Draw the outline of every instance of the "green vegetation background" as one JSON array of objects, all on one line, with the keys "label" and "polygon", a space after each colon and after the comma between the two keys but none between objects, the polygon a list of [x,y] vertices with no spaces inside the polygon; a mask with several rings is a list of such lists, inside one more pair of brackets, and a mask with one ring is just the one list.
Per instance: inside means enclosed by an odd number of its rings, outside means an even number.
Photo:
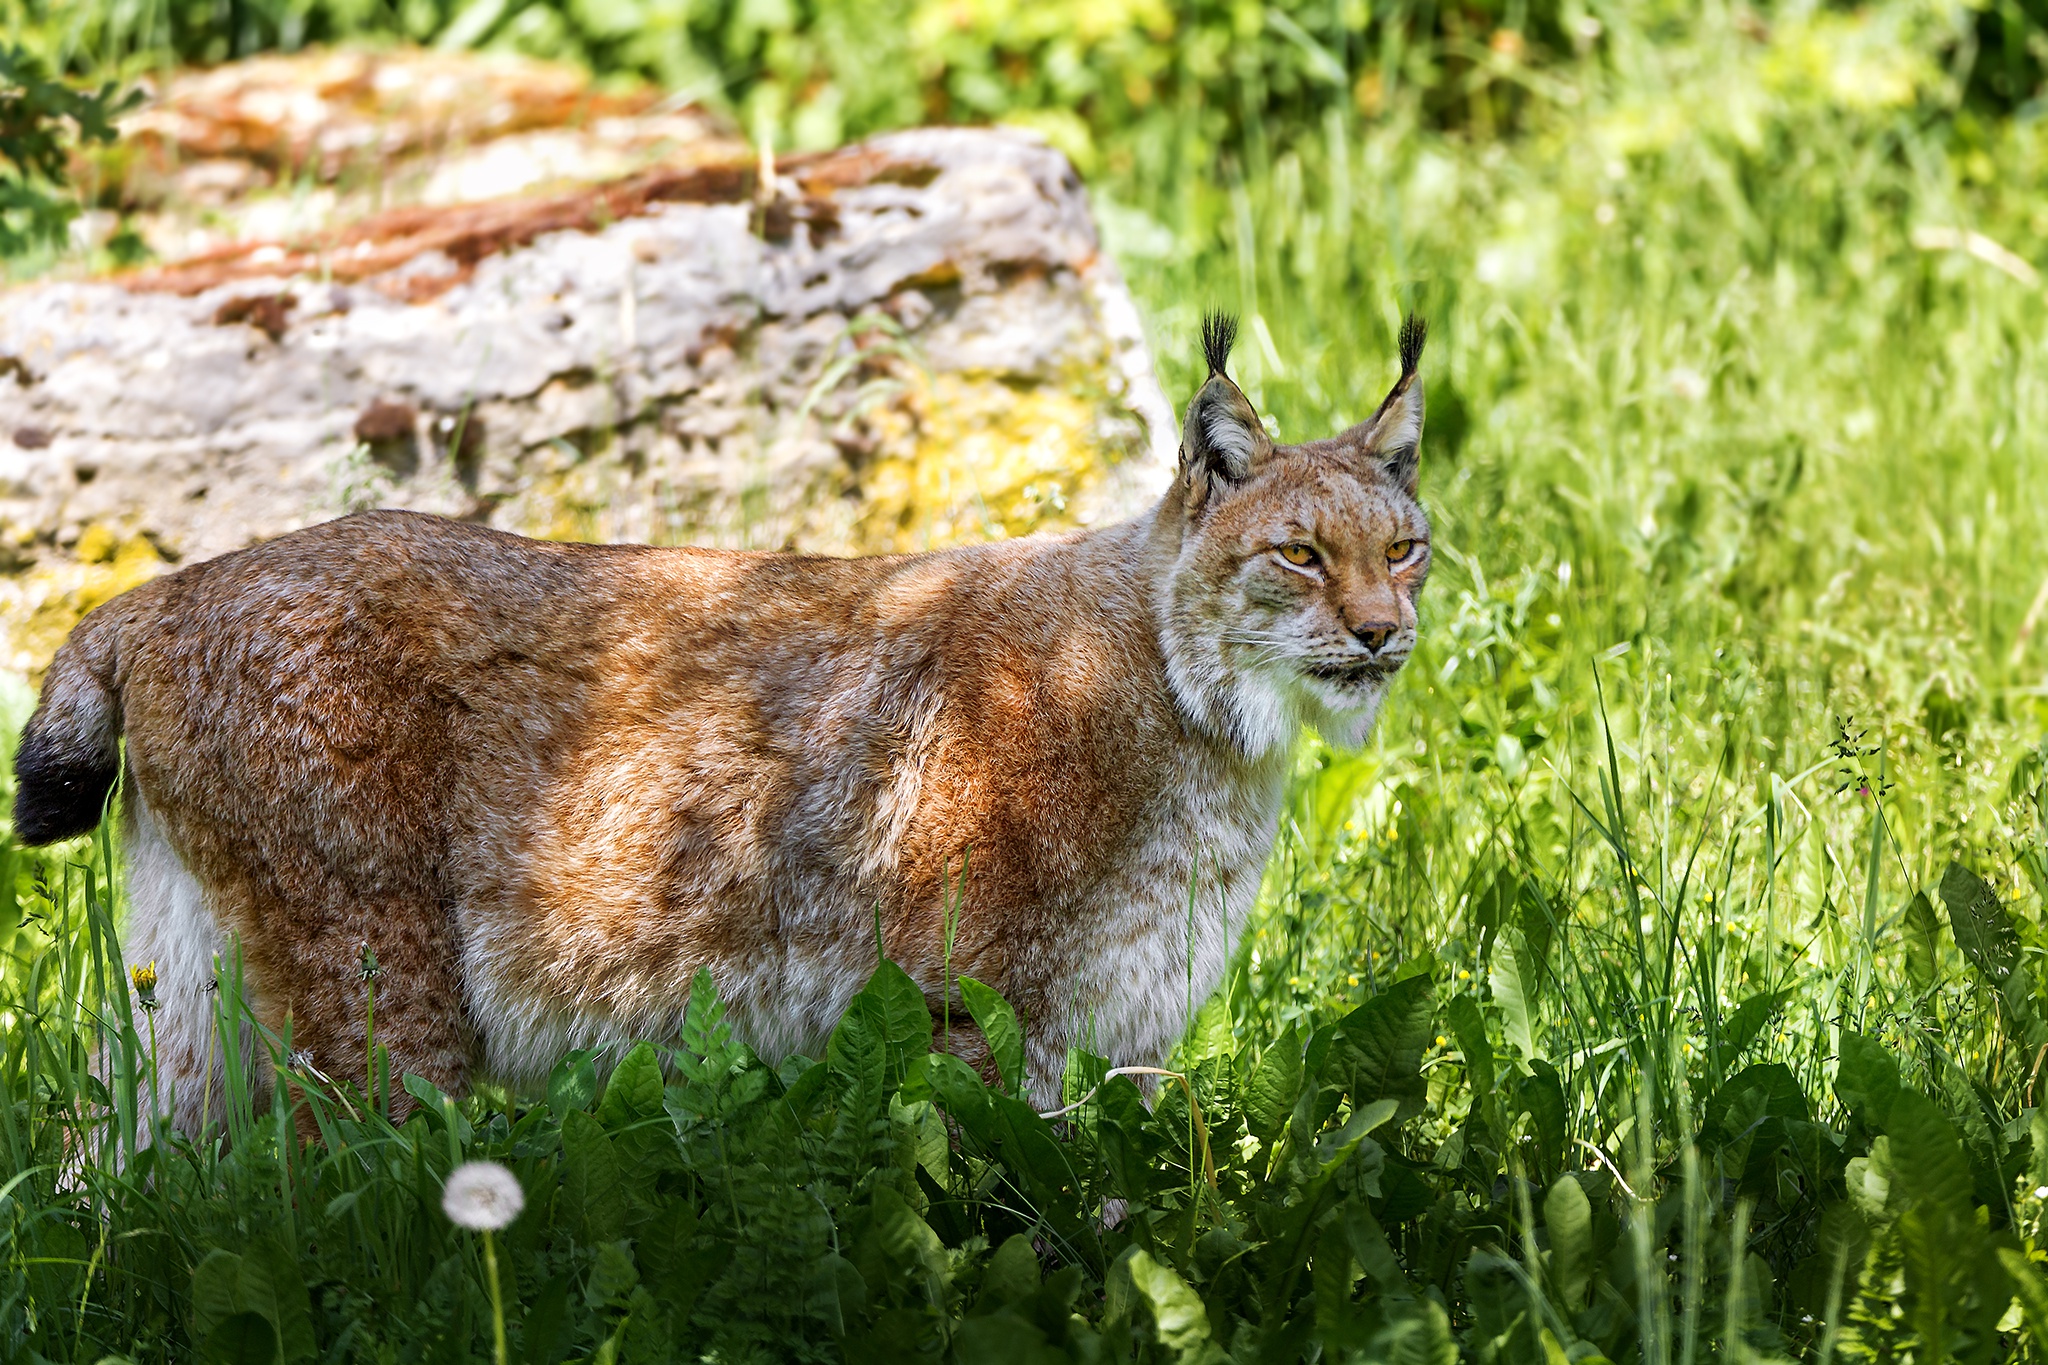
[{"label": "green vegetation background", "polygon": [[[492,1313],[477,1243],[438,1213],[439,1181],[457,1158],[488,1154],[518,1171],[531,1203],[502,1241],[512,1353],[526,1359],[1633,1361],[2048,1359],[2048,1120],[2037,1107],[2048,1042],[2048,500],[2043,53],[2038,2],[1735,6],[1102,0],[568,0],[0,3],[0,36],[82,81],[344,37],[509,46],[671,84],[791,148],[926,119],[1028,123],[1073,155],[1149,321],[1170,393],[1193,384],[1198,312],[1238,309],[1244,385],[1289,440],[1354,420],[1387,384],[1402,310],[1431,318],[1424,492],[1438,525],[1422,647],[1364,754],[1306,748],[1262,904],[1223,991],[1205,1006],[1153,1103],[1077,1058],[1072,1116],[1051,1125],[935,1056],[886,968],[820,1061],[764,1065],[723,1039],[710,1013],[611,1072],[568,1058],[544,1101],[489,1093],[390,1125],[353,1081],[308,1079],[269,1108],[230,1104],[227,1140],[134,1148],[149,1025],[110,958],[105,845],[17,859],[1,883],[0,1360],[467,1360],[490,1351]],[[326,1146],[298,1141],[291,1101],[318,1111]]]}]

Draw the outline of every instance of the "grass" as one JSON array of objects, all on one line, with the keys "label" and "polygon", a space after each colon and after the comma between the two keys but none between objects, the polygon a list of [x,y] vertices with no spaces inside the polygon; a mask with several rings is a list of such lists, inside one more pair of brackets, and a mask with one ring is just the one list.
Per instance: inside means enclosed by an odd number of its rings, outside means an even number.
[{"label": "grass", "polygon": [[[1140,157],[1096,180],[1103,222],[1149,318],[1170,393],[1192,389],[1202,308],[1241,310],[1240,378],[1288,440],[1354,420],[1390,377],[1396,321],[1412,305],[1432,320],[1424,487],[1440,550],[1419,652],[1365,753],[1305,747],[1261,907],[1225,984],[1198,1016],[1154,1102],[1077,1057],[1068,1120],[1050,1125],[931,1052],[900,980],[884,970],[817,1062],[762,1063],[725,1039],[712,1013],[622,1059],[566,1058],[542,1098],[487,1092],[391,1124],[358,1088],[307,1079],[258,1112],[242,1087],[209,1141],[140,1145],[149,1024],[108,953],[116,924],[104,839],[47,857],[10,851],[0,1081],[0,1360],[487,1359],[495,1329],[479,1241],[440,1215],[439,1184],[459,1159],[504,1161],[530,1201],[496,1245],[515,1359],[1713,1361],[2048,1360],[2048,1122],[2037,1107],[2047,1046],[2048,749],[2048,406],[2041,291],[1926,228],[1966,229],[2036,261],[2048,236],[2038,125],[1966,118],[1916,39],[1917,9],[1777,14],[1767,43],[1721,12],[1607,11],[1602,53],[1535,72],[1514,138],[1442,123],[1419,96],[1367,121],[1338,89],[1321,115],[1252,133],[1227,161]],[[291,1106],[317,1114],[323,1142],[299,1141]]]}]

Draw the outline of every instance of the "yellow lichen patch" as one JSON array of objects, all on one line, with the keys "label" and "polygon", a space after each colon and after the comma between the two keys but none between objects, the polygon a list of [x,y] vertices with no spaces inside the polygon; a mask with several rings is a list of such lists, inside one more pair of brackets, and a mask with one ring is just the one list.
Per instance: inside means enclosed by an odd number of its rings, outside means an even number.
[{"label": "yellow lichen patch", "polygon": [[991,376],[939,374],[905,394],[904,405],[916,426],[908,451],[898,441],[884,440],[882,454],[860,474],[863,509],[857,533],[863,552],[899,552],[1011,537],[1068,525],[1067,505],[1099,480],[1108,454],[1092,436],[1098,420],[1095,404],[1067,388],[1047,386],[1020,391]]},{"label": "yellow lichen patch", "polygon": [[140,535],[124,538],[104,524],[94,523],[82,532],[70,559],[44,561],[17,578],[0,582],[0,666],[39,677],[71,630],[86,613],[115,596],[154,577],[168,567],[152,542]]}]

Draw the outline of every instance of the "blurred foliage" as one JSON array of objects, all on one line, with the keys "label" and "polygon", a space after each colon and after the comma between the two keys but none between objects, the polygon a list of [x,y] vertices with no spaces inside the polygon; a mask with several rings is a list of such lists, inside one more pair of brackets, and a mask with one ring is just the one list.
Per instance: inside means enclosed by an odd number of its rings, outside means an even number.
[{"label": "blurred foliage", "polygon": [[41,58],[20,47],[0,46],[0,260],[61,243],[80,206],[67,188],[68,146],[74,142],[111,142],[114,137],[113,119],[128,102],[118,96],[112,82],[95,91],[80,91],[52,77]]},{"label": "blurred foliage", "polygon": [[[1701,17],[1685,4],[1610,6],[1578,0],[1182,0],[418,0],[0,0],[4,30],[73,74],[132,73],[167,62],[214,63],[261,51],[363,39],[502,49],[579,62],[602,75],[643,80],[737,111],[749,132],[770,128],[779,147],[814,148],[910,123],[1011,121],[1039,128],[1087,171],[1140,172],[1153,179],[1178,167],[1213,169],[1218,154],[1258,167],[1278,144],[1316,133],[1334,108],[1372,119],[1412,98],[1428,122],[1484,136],[1521,125],[1530,106],[1560,94],[1550,70],[1635,44],[1667,42]],[[1781,21],[1808,29],[1827,17],[1872,28],[1874,43],[1907,43],[1943,78],[1919,93],[1934,104],[1998,115],[2036,110],[2048,53],[2045,0],[1913,0],[1881,6],[1876,16],[1797,3],[1705,12],[1763,42]]]}]

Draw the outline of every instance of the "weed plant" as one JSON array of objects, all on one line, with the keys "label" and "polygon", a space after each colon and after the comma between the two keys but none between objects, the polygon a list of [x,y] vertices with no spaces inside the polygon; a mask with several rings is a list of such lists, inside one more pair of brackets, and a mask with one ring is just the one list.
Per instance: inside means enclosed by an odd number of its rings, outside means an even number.
[{"label": "weed plant", "polygon": [[[1424,488],[1439,552],[1419,649],[1364,753],[1305,747],[1257,916],[1153,1093],[1077,1054],[1064,1116],[1043,1120],[1012,1096],[1016,1051],[990,1087],[933,1047],[929,1012],[885,964],[818,1059],[756,1059],[726,1035],[704,991],[682,1036],[561,1062],[542,1097],[485,1090],[455,1103],[400,1075],[369,1086],[292,1071],[289,1038],[245,1038],[234,962],[219,973],[226,1113],[191,1140],[152,1130],[149,1017],[113,951],[121,918],[108,838],[11,860],[0,880],[0,1360],[465,1360],[489,1356],[495,1326],[478,1241],[440,1214],[440,1183],[459,1160],[496,1159],[519,1176],[528,1206],[497,1242],[511,1354],[520,1360],[910,1360],[1912,1362],[2048,1360],[2048,1122],[2038,1107],[2048,1049],[2048,584],[2041,185],[2048,146],[2030,121],[1978,120],[1921,7],[1771,12],[1767,34],[1727,13],[1602,9],[1598,50],[1529,72],[1514,137],[1493,136],[1414,93],[1362,118],[1351,72],[1320,107],[1239,103],[1227,161],[1157,122],[1129,131],[1164,150],[1098,176],[1099,216],[1147,314],[1170,392],[1192,389],[1198,312],[1230,305],[1246,318],[1236,370],[1286,440],[1355,420],[1387,381],[1398,317],[1412,306],[1432,320]],[[1014,1035],[1002,1002],[966,982],[956,1006],[999,1041]],[[247,1079],[261,1049],[290,1077],[260,1104]]]}]

